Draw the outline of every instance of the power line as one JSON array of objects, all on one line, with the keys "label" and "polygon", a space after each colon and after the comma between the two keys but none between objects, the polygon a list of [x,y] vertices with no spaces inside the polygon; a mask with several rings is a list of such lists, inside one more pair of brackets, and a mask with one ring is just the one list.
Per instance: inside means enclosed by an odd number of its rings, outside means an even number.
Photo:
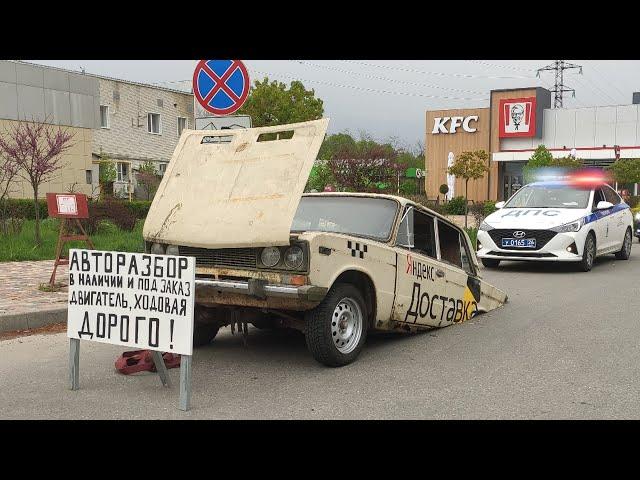
[{"label": "power line", "polygon": [[553,91],[554,95],[554,108],[563,108],[563,94],[566,92],[572,92],[575,98],[575,89],[567,88],[564,84],[564,71],[570,69],[579,68],[580,74],[582,74],[582,67],[580,66],[569,63],[564,60],[555,60],[553,64],[537,69],[537,74],[538,78],[541,71],[555,71],[555,83]]},{"label": "power line", "polygon": [[349,60],[339,60],[342,62],[350,63],[365,66],[376,68],[380,68],[427,75],[431,75],[445,77],[451,76],[459,78],[478,78],[501,79],[520,79],[535,78],[532,76],[501,76],[482,74],[447,73],[443,72],[439,72],[425,71],[407,67],[397,67],[383,64],[377,65],[364,62]]},{"label": "power line", "polygon": [[612,86],[623,98],[627,95],[619,89],[614,83],[610,81],[602,74],[596,69],[595,65],[592,64],[591,67],[594,71],[596,73],[604,80],[607,85]]},{"label": "power line", "polygon": [[533,73],[534,70],[529,68],[529,69],[525,68],[508,65],[504,65],[494,64],[478,60],[464,60],[467,62],[474,63],[491,67],[506,69],[512,70],[515,71],[520,71],[524,72]]},{"label": "power line", "polygon": [[403,84],[452,91],[464,93],[471,93],[481,95],[487,93],[478,91],[448,87],[432,84],[399,80],[390,78],[347,70],[336,67],[299,60],[291,60],[292,61],[304,65],[321,68],[351,75],[372,79],[390,82],[398,84]]}]

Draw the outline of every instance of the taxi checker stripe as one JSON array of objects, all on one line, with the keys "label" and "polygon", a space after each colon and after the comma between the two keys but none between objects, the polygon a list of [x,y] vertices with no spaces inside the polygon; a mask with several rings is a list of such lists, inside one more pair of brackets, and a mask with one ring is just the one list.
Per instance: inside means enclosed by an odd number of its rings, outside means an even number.
[{"label": "taxi checker stripe", "polygon": [[352,257],[356,257],[357,253],[359,253],[359,256],[362,260],[364,257],[364,253],[368,252],[367,251],[367,245],[363,244],[362,243],[362,248],[361,250],[361,245],[359,242],[355,242],[355,248],[353,248],[353,244],[352,241],[348,241],[348,248],[352,250],[351,251]]},{"label": "taxi checker stripe", "polygon": [[202,64],[202,69],[216,84],[204,99],[204,103],[208,104],[218,91],[221,89],[225,91],[236,104],[240,99],[228,86],[226,82],[233,73],[239,68],[239,64],[237,60],[234,60],[230,67],[224,73],[221,78],[205,63]]}]

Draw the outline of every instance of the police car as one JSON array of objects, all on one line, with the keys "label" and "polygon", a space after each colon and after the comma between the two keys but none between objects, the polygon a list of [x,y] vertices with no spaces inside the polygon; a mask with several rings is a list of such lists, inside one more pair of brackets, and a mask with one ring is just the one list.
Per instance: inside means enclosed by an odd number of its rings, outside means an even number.
[{"label": "police car", "polygon": [[497,211],[485,218],[479,228],[477,255],[485,267],[496,268],[502,260],[577,262],[582,271],[591,271],[595,257],[614,253],[617,259],[626,260],[630,255],[633,231],[633,216],[629,207],[611,187],[603,182],[582,182],[572,178],[568,180],[535,182],[524,186],[507,201],[496,203]]}]

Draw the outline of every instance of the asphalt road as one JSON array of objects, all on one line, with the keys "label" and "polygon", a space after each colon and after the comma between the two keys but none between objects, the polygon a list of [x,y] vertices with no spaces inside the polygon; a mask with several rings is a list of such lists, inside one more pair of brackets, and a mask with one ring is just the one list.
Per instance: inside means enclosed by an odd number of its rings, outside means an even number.
[{"label": "asphalt road", "polygon": [[173,388],[161,388],[157,375],[122,376],[113,369],[115,358],[126,349],[89,342],[81,342],[80,391],[68,391],[68,341],[65,334],[39,335],[0,341],[0,418],[145,419],[599,419],[640,419],[640,298],[637,281],[640,270],[640,245],[635,241],[630,261],[617,261],[612,255],[598,260],[591,273],[576,272],[571,265],[503,263],[498,270],[483,270],[483,277],[509,293],[509,304],[466,323],[415,335],[388,334],[369,337],[368,344],[354,364],[334,370],[318,365],[307,352],[303,336],[295,332],[267,332],[250,328],[248,348],[243,347],[242,339],[225,328],[210,346],[196,350],[194,357],[192,410],[186,413],[177,409],[179,370],[170,370]]}]

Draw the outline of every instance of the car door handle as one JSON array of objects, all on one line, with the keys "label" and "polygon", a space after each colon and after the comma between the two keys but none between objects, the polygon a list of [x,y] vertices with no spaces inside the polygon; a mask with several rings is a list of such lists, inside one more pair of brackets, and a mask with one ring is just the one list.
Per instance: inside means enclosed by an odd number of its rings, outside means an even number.
[{"label": "car door handle", "polygon": [[436,272],[435,271],[437,277],[441,278],[445,276],[445,272],[443,270],[439,269],[437,269]]}]

